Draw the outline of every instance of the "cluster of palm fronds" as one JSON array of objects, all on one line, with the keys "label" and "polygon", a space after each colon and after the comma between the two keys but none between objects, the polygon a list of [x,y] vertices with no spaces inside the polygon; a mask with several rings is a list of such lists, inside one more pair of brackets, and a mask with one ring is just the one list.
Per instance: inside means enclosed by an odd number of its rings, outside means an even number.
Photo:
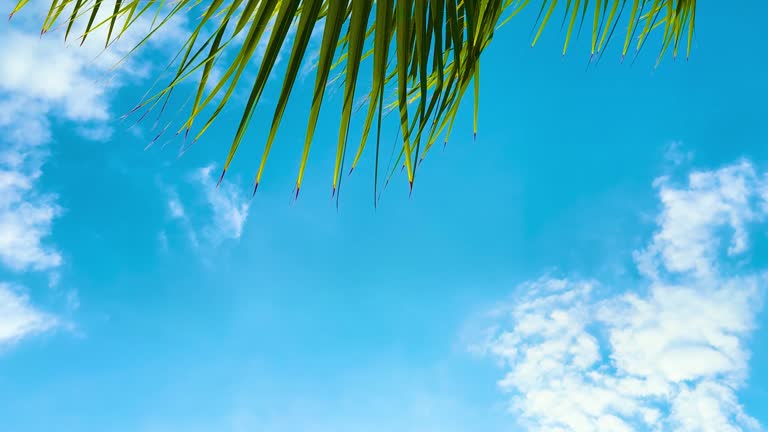
[{"label": "cluster of palm fronds", "polygon": [[[75,22],[86,27],[76,35],[83,40],[97,30],[106,31],[106,45],[119,37],[143,16],[153,14],[153,26],[146,35],[147,39],[177,14],[198,15],[176,59],[175,75],[165,87],[143,101],[142,107],[150,108],[167,100],[173,89],[188,77],[198,82],[187,120],[180,128],[188,133],[194,125],[201,125],[194,139],[203,134],[227,104],[251,63],[260,44],[267,42],[224,167],[222,178],[243,138],[282,48],[291,46],[281,90],[255,182],[257,188],[289,98],[306,57],[312,35],[322,33],[310,113],[296,187],[297,195],[328,83],[336,72],[343,77],[343,99],[333,180],[334,193],[344,168],[350,122],[358,84],[361,80],[361,63],[370,58],[371,86],[364,89],[367,101],[363,132],[349,168],[353,170],[363,152],[375,120],[377,125],[375,149],[377,178],[382,115],[389,107],[398,112],[402,142],[398,166],[404,165],[411,188],[420,161],[440,137],[447,141],[461,100],[472,82],[475,96],[475,133],[477,124],[477,98],[479,82],[479,58],[497,29],[529,4],[528,0],[180,0],[170,3],[162,0],[53,0],[42,30],[46,32],[58,22],[66,25],[65,37],[69,37]],[[560,4],[564,9],[565,53],[573,34],[586,24],[591,31],[591,55],[599,54],[622,19],[627,23],[622,56],[634,45],[640,49],[653,29],[663,28],[661,55],[687,41],[688,52],[694,26],[695,0],[542,0],[540,7],[534,44]],[[211,71],[215,63],[224,72],[215,78]],[[19,11],[29,0],[20,0],[13,12]],[[393,92],[394,102],[385,101],[385,93]]]}]

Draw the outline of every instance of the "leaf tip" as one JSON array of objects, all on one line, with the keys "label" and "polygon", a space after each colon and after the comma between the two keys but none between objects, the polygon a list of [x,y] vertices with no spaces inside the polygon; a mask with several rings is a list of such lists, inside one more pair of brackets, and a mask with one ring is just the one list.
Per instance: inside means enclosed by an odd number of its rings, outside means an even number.
[{"label": "leaf tip", "polygon": [[226,172],[226,168],[224,168],[217,182],[216,187],[217,188],[219,187],[222,182]]}]

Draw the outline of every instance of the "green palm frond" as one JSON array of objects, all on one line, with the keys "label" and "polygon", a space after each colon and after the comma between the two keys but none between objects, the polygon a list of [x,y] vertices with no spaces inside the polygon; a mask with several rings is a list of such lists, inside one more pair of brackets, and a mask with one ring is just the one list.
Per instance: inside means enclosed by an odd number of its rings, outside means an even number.
[{"label": "green palm frond", "polygon": [[[197,16],[187,40],[180,45],[173,77],[166,86],[143,100],[139,108],[150,108],[165,104],[176,86],[191,79],[198,87],[181,130],[188,134],[194,128],[195,141],[208,129],[229,102],[257,54],[257,47],[264,45],[254,78],[246,80],[251,89],[222,172],[222,179],[244,137],[282,48],[291,47],[277,104],[254,183],[258,187],[288,101],[307,56],[312,34],[322,33],[306,135],[295,191],[299,192],[327,86],[340,76],[343,80],[343,99],[332,182],[334,194],[338,188],[350,140],[348,134],[359,82],[370,77],[370,88],[365,89],[367,104],[361,136],[348,171],[352,172],[368,144],[374,120],[377,124],[375,144],[377,178],[382,115],[388,108],[398,112],[402,142],[396,167],[404,165],[411,188],[421,160],[440,138],[447,142],[463,96],[473,82],[475,135],[477,122],[480,57],[498,29],[530,4],[528,0],[175,0],[53,0],[41,32],[46,33],[58,23],[66,27],[65,38],[70,38],[74,28],[81,28],[78,37],[83,41],[93,34],[105,35],[106,46],[118,39],[142,17],[151,16],[154,24],[138,45],[142,45],[176,15]],[[620,22],[624,30],[622,57],[633,47],[639,51],[654,30],[661,33],[659,59],[670,50],[676,56],[682,42],[688,55],[694,26],[696,0],[542,0],[532,41],[534,46],[560,5],[565,32],[564,55],[574,35],[586,25],[591,31],[591,56],[601,54]],[[20,0],[11,15],[22,9],[30,0]],[[213,64],[223,66],[220,76],[212,73]],[[385,103],[385,94],[394,93],[395,101]],[[360,69],[363,61],[372,61],[370,68]]]}]

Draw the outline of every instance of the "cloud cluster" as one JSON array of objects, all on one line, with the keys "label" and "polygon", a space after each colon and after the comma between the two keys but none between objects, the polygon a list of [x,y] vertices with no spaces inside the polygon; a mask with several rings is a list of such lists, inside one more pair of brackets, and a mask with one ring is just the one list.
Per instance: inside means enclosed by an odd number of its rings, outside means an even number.
[{"label": "cloud cluster", "polygon": [[[31,2],[11,23],[0,26],[0,38],[5,43],[0,55],[0,264],[16,272],[31,271],[54,272],[63,262],[62,254],[50,240],[54,221],[62,212],[57,195],[43,190],[40,182],[52,140],[52,122],[65,121],[76,123],[79,135],[92,140],[107,140],[111,135],[109,120],[115,116],[110,111],[108,95],[126,81],[146,75],[147,71],[139,62],[129,61],[115,71],[111,69],[139,40],[142,29],[149,26],[149,22],[138,21],[136,31],[127,33],[124,40],[105,51],[103,47],[103,36],[97,33],[81,47],[71,42],[65,44],[60,29],[42,38],[38,32],[46,11],[44,2]],[[0,344],[55,327],[57,320],[31,306],[27,297],[17,294],[21,289],[12,290],[5,284],[0,287]],[[171,22],[152,42],[156,45],[178,39],[183,22]],[[56,273],[51,273],[51,280],[57,280]],[[104,13],[111,9],[104,5]]]},{"label": "cloud cluster", "polygon": [[762,221],[766,215],[766,176],[758,175],[752,165],[745,161],[716,170],[691,173],[686,186],[678,187],[668,177],[656,180],[662,207],[657,221],[658,227],[647,247],[635,253],[638,269],[645,277],[641,286],[616,291],[595,281],[543,278],[520,285],[521,298],[494,311],[498,321],[483,349],[502,363],[507,371],[499,386],[511,394],[510,409],[519,415],[520,423],[529,430],[558,432],[691,431],[733,432],[761,430],[757,421],[745,413],[735,394],[747,381],[749,353],[746,343],[753,329],[766,282],[763,272],[747,271],[737,260],[748,250],[750,225]]}]

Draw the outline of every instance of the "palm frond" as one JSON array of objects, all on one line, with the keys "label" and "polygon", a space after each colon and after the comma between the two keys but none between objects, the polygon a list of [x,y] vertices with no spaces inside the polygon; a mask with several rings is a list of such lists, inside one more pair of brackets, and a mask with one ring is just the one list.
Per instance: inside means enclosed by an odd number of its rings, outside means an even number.
[{"label": "palm frond", "polygon": [[[255,188],[259,184],[286,107],[300,73],[313,33],[323,32],[315,72],[315,81],[304,146],[296,182],[296,194],[300,189],[326,89],[338,76],[343,78],[343,97],[332,182],[334,194],[339,186],[349,142],[349,130],[358,84],[363,80],[361,63],[371,58],[370,88],[366,88],[368,106],[363,122],[363,131],[348,171],[353,171],[365,150],[374,120],[377,122],[375,184],[378,180],[378,160],[382,113],[391,107],[399,115],[401,146],[395,167],[404,166],[411,189],[420,162],[439,139],[448,139],[462,99],[472,82],[474,93],[474,127],[477,134],[480,57],[497,31],[530,4],[529,0],[178,0],[171,3],[161,0],[99,0],[53,0],[41,31],[47,33],[58,23],[66,27],[65,38],[71,38],[73,28],[82,28],[78,36],[83,41],[100,30],[107,46],[119,38],[141,18],[152,15],[153,25],[136,48],[142,45],[176,15],[198,16],[186,41],[180,44],[173,78],[164,87],[144,99],[138,108],[150,109],[166,102],[176,87],[191,79],[198,87],[180,131],[188,134],[197,125],[193,140],[199,139],[231,101],[235,88],[245,79],[260,46],[266,46],[257,65],[255,78],[246,80],[251,89],[220,177],[225,175],[244,137],[283,47],[291,49],[271,126],[255,178]],[[565,30],[564,55],[575,34],[591,19],[591,56],[602,54],[620,21],[626,28],[621,52],[622,60],[634,44],[638,52],[656,29],[662,34],[659,61],[670,49],[676,57],[681,43],[687,40],[686,55],[690,52],[695,16],[696,0],[542,0],[531,45],[535,45],[560,5],[563,10],[562,26]],[[19,12],[29,1],[20,0],[10,15]],[[389,90],[396,96],[391,105],[383,101]],[[223,73],[214,78],[213,65],[223,66]]]}]

